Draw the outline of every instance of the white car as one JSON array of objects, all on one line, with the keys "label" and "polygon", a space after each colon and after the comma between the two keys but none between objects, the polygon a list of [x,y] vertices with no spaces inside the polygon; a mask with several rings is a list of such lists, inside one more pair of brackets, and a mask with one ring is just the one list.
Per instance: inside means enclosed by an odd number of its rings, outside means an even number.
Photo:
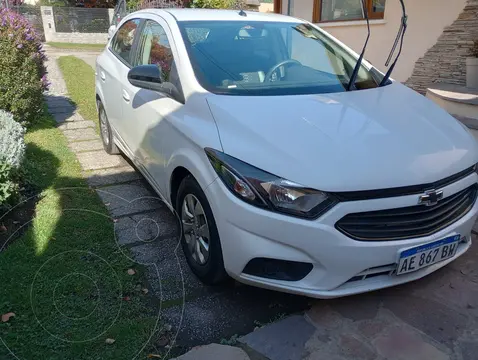
[{"label": "white car", "polygon": [[182,247],[192,271],[205,283],[216,284],[230,277],[252,285],[320,298],[339,297],[387,287],[418,279],[439,269],[463,254],[471,246],[471,230],[477,216],[477,143],[463,125],[424,97],[392,79],[380,85],[384,75],[364,60],[350,90],[346,92],[358,55],[315,25],[287,16],[228,10],[150,9],[130,14],[121,21],[115,34],[97,61],[96,91],[102,139],[106,151],[111,154],[122,152],[129,157],[171,209],[176,210],[182,222]]}]

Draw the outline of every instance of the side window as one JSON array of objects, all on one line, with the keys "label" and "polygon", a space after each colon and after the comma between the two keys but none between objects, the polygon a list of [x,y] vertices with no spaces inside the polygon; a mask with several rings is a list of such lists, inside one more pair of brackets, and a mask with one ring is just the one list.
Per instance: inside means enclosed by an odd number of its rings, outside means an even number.
[{"label": "side window", "polygon": [[140,21],[139,19],[133,19],[124,23],[116,33],[112,41],[111,50],[119,57],[123,59],[126,63],[131,64],[132,48],[134,37],[137,29],[139,25]]},{"label": "side window", "polygon": [[137,65],[143,65],[152,64],[160,66],[162,71],[163,81],[175,83],[177,80],[177,76],[172,51],[166,34],[162,26],[155,22],[150,20],[148,20],[145,24],[139,41]]}]

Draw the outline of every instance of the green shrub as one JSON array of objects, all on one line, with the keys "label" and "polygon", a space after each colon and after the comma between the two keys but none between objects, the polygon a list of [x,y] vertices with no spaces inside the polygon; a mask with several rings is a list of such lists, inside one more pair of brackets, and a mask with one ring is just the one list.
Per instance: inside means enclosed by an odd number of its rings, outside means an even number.
[{"label": "green shrub", "polygon": [[2,9],[0,15],[0,108],[12,113],[15,119],[25,125],[32,123],[42,110],[42,92],[47,89],[46,70],[44,64],[45,56],[39,36],[29,22],[22,16],[10,10]]},{"label": "green shrub", "polygon": [[21,179],[21,173],[20,168],[25,152],[25,146],[24,139],[25,129],[19,123],[14,120],[12,115],[4,111],[0,110],[0,208],[5,207],[15,201],[18,195],[19,187],[19,183]]},{"label": "green shrub", "polygon": [[233,8],[235,5],[236,1],[234,0],[193,0],[191,4],[191,7],[196,8],[205,8],[220,9],[224,9]]}]

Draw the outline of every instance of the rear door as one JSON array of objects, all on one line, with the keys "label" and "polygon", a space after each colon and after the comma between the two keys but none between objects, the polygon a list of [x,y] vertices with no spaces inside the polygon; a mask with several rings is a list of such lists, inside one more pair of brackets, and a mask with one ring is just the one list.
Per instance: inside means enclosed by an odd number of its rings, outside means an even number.
[{"label": "rear door", "polygon": [[122,103],[125,97],[122,84],[127,81],[127,74],[131,66],[136,41],[139,31],[140,19],[132,19],[127,21],[119,28],[111,42],[106,54],[102,60],[98,62],[97,76],[99,77],[103,90],[103,94],[105,101],[105,108],[108,119],[117,138],[123,142],[125,130],[122,126]]}]

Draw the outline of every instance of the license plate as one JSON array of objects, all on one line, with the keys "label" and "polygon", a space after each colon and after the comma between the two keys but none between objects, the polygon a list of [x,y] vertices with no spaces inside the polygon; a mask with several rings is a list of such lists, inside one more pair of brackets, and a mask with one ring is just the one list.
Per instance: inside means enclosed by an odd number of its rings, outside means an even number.
[{"label": "license plate", "polygon": [[399,264],[397,270],[397,275],[400,275],[419,270],[420,269],[450,258],[456,254],[461,235],[455,235],[441,240],[408,249],[400,253]]}]

